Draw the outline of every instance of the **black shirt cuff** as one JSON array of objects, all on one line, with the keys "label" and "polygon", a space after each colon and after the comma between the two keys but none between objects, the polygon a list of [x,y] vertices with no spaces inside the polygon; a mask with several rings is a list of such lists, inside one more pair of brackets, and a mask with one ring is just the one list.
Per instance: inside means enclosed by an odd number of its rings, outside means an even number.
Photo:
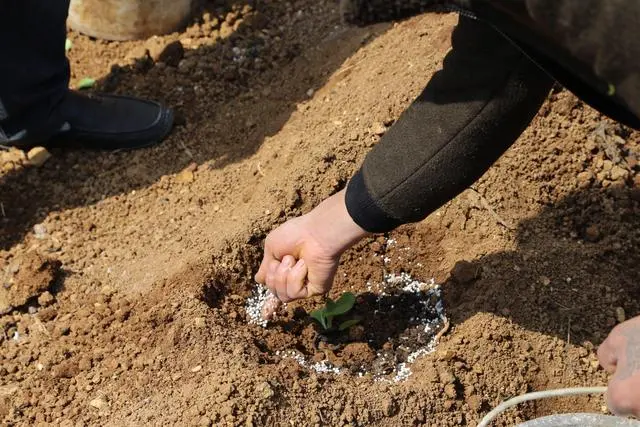
[{"label": "black shirt cuff", "polygon": [[366,186],[362,170],[359,170],[352,178],[347,187],[345,199],[347,211],[356,224],[368,232],[373,233],[381,233],[390,231],[401,225],[401,221],[388,215],[375,201]]}]

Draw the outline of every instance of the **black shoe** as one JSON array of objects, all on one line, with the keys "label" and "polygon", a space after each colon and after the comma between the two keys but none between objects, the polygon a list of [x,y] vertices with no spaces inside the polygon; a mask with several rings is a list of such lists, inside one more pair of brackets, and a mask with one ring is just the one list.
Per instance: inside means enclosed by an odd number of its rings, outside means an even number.
[{"label": "black shoe", "polygon": [[[107,95],[85,95],[70,90],[63,100],[54,110],[48,123],[43,125],[37,124],[26,129],[4,137],[0,144],[26,149],[39,145],[47,147],[76,148],[99,150],[130,150],[150,146],[161,142],[172,129],[174,116],[171,110],[157,103],[130,97]],[[3,135],[0,129],[0,140]]]},{"label": "black shoe", "polygon": [[340,11],[342,18],[346,23],[358,25],[365,25],[396,20],[416,15],[431,9],[435,6],[445,4],[446,0],[340,0]]}]

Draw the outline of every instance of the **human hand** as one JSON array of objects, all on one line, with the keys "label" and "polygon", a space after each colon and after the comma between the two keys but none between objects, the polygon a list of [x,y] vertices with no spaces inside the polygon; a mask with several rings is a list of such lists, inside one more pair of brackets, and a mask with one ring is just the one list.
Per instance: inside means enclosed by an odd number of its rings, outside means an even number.
[{"label": "human hand", "polygon": [[640,316],[618,325],[598,349],[598,356],[602,367],[613,375],[610,380],[607,395],[607,402],[611,411],[618,415],[640,417]]},{"label": "human hand", "polygon": [[324,294],[330,290],[342,253],[356,242],[368,234],[351,219],[345,204],[345,192],[344,190],[327,199],[306,215],[290,220],[269,234],[266,239],[262,263],[255,278],[258,283],[264,284],[283,302]]}]

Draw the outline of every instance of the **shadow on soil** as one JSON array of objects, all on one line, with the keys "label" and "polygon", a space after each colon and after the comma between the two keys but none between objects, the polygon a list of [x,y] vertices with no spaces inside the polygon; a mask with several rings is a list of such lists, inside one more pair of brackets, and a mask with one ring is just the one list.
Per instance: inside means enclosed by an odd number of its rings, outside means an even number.
[{"label": "shadow on soil", "polygon": [[590,342],[597,345],[605,338],[615,324],[621,307],[628,318],[640,314],[640,189],[603,190],[594,188],[575,192],[556,205],[548,207],[535,217],[520,223],[516,231],[518,247],[516,251],[491,254],[471,263],[458,263],[445,286],[447,309],[453,324],[459,324],[478,312],[490,312],[507,318],[528,330],[554,335],[573,343]]},{"label": "shadow on soil", "polygon": [[[159,146],[132,152],[100,153],[80,151],[54,151],[54,157],[41,168],[26,168],[11,172],[0,178],[0,197],[4,211],[0,223],[0,249],[9,249],[51,212],[95,204],[102,199],[153,185],[163,176],[179,172],[193,162],[215,170],[253,155],[266,138],[277,133],[302,101],[309,99],[308,89],[322,87],[341,64],[362,46],[387,29],[385,25],[365,29],[336,27],[340,18],[326,13],[324,22],[314,17],[321,29],[313,32],[315,39],[307,39],[308,46],[302,46],[288,34],[287,42],[276,48],[266,45],[261,35],[265,29],[277,35],[279,20],[286,19],[282,6],[257,2],[261,19],[248,20],[227,38],[212,45],[200,47],[190,54],[197,62],[190,71],[182,72],[176,67],[159,68],[146,56],[127,67],[116,67],[97,83],[97,91],[123,93],[163,101],[177,111],[177,125],[169,139]],[[252,56],[259,57],[264,50],[269,58],[259,65],[251,61]],[[212,7],[219,7],[220,2],[211,2]],[[239,51],[236,44],[245,46]]]}]

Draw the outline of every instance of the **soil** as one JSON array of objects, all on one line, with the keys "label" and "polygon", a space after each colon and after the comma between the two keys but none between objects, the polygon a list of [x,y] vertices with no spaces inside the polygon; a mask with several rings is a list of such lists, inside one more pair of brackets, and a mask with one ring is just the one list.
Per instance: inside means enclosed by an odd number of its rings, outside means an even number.
[{"label": "soil", "polygon": [[[247,322],[244,306],[254,287],[252,279],[260,260],[262,239],[275,226],[306,211],[343,187],[366,155],[441,65],[456,15],[424,15],[396,23],[356,29],[341,25],[335,1],[302,0],[287,2],[264,0],[254,9],[253,2],[210,2],[184,32],[137,42],[103,42],[70,32],[74,86],[85,76],[98,79],[96,90],[143,96],[166,102],[178,111],[179,125],[165,143],[142,151],[107,153],[56,150],[45,164],[36,168],[18,151],[1,152],[0,199],[0,251],[5,309],[0,317],[0,420],[5,425],[373,425],[471,426],[503,399],[529,391],[560,387],[605,385],[608,377],[598,366],[595,351],[614,325],[639,313],[640,184],[637,159],[640,135],[611,122],[560,88],[556,88],[523,136],[479,182],[422,222],[362,242],[343,256],[332,298],[348,290],[360,296],[360,310],[371,312],[367,301],[387,274],[405,273],[422,282],[441,285],[449,327],[432,353],[418,357],[405,381],[379,381],[372,375],[355,375],[351,367],[369,364],[409,329],[400,317],[367,320],[336,356],[346,368],[339,373],[318,372],[276,352],[293,349],[315,358],[329,357],[308,346],[316,329],[302,313],[322,306],[322,299],[288,305],[282,322],[265,329]],[[501,417],[497,425],[509,425],[549,413],[604,410],[602,397],[563,399],[524,405]]]}]

